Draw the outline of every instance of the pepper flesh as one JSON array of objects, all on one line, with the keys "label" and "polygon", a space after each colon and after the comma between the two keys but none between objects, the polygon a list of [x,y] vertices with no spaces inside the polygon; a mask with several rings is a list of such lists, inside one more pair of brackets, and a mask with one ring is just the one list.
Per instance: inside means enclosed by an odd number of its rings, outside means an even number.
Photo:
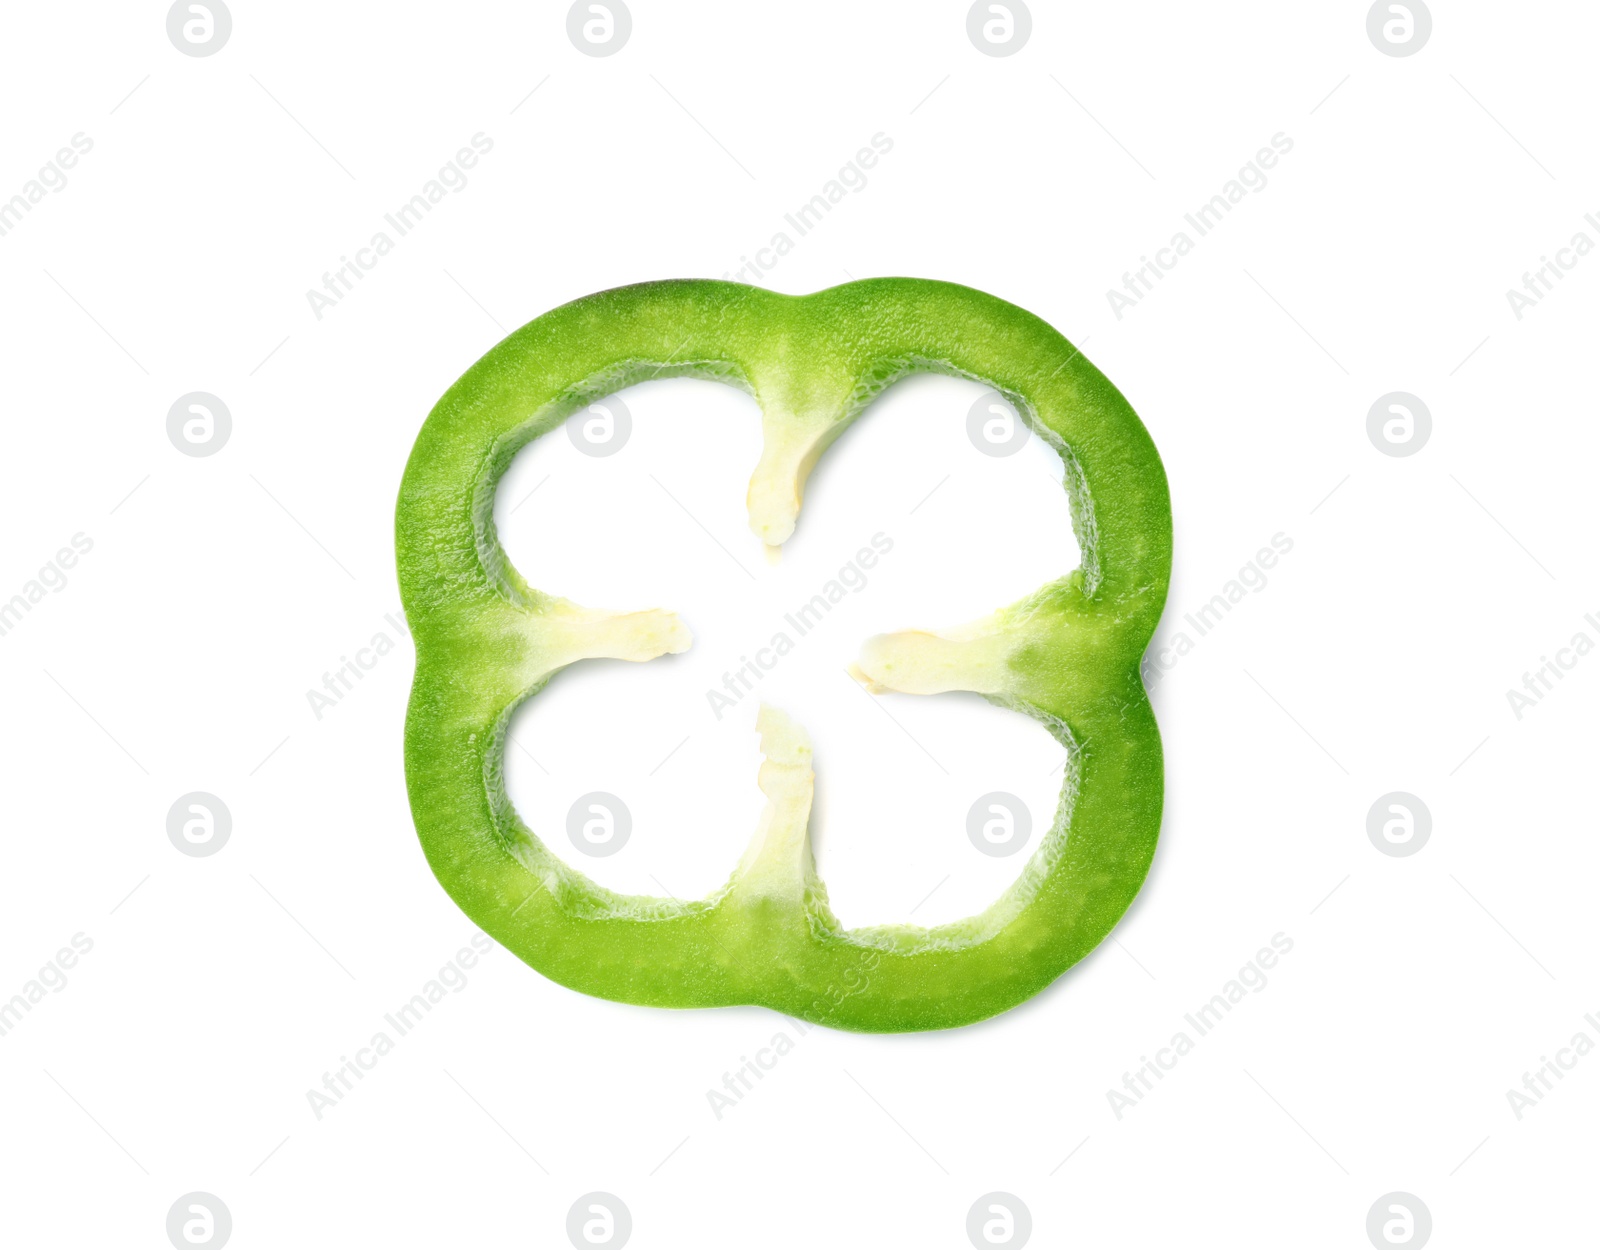
[{"label": "pepper flesh", "polygon": [[[1162,746],[1138,667],[1164,606],[1171,565],[1171,515],[1165,474],[1153,443],[1127,401],[1066,339],[1032,313],[967,287],[919,279],[874,279],[796,298],[727,282],[688,280],[640,284],[585,297],[542,315],[494,347],[441,398],[421,430],[404,474],[397,510],[397,569],[418,657],[405,734],[407,784],[415,823],[431,868],[458,905],[486,932],[552,980],[597,997],[672,1008],[756,1004],[839,1029],[894,1031],[955,1027],[999,1013],[1029,998],[1090,952],[1112,929],[1139,891],[1155,851],[1162,807]],[[688,631],[670,612],[596,612],[530,588],[504,555],[492,521],[495,487],[518,450],[592,402],[645,378],[697,375],[748,390],[762,409],[764,448],[747,493],[753,532],[774,547],[792,534],[808,474],[826,449],[887,385],[918,371],[977,379],[1005,396],[1064,460],[1081,568],[978,623],[937,632],[910,631],[868,639],[854,672],[872,691],[972,691],[1040,720],[1069,751],[1059,810],[1020,876],[986,911],[953,924],[843,929],[830,910],[806,833],[812,793],[811,748],[803,730],[774,708],[760,712],[766,808],[752,844],[726,887],[695,902],[616,894],[566,865],[516,815],[502,785],[503,750],[512,713],[559,669],[588,657],[642,661],[688,648]]]}]

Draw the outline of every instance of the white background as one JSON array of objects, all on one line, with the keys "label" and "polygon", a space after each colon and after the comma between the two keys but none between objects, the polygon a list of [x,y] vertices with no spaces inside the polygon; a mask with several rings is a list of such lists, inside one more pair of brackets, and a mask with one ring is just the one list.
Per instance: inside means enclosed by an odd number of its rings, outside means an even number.
[{"label": "white background", "polygon": [[[1402,1190],[1427,1204],[1437,1246],[1582,1244],[1589,1231],[1600,1058],[1588,1057],[1519,1121],[1506,1096],[1596,1014],[1593,657],[1518,720],[1505,695],[1600,612],[1594,557],[1592,354],[1600,260],[1587,258],[1518,321],[1505,295],[1599,210],[1591,5],[1436,3],[1428,46],[1402,59],[1373,48],[1362,3],[1036,4],[1027,46],[994,59],[967,40],[965,4],[634,4],[632,39],[613,57],[579,55],[559,3],[380,6],[237,2],[230,42],[209,58],[176,52],[159,3],[10,7],[0,45],[0,198],[17,193],[79,131],[94,149],[0,241],[0,340],[7,399],[0,481],[0,600],[20,591],[79,532],[94,548],[0,643],[8,864],[0,882],[0,998],[16,993],[80,931],[94,949],[0,1041],[1,1168],[8,1245],[162,1247],[173,1200],[203,1190],[230,1208],[233,1246],[562,1245],[573,1200],[601,1190],[627,1203],[636,1246],[965,1245],[968,1207],[992,1190],[1027,1205],[1036,1245],[1364,1246],[1373,1201]],[[596,1001],[554,986],[499,949],[319,1121],[306,1096],[467,943],[473,928],[432,879],[409,825],[400,756],[411,647],[393,627],[392,503],[411,441],[436,396],[509,329],[583,293],[650,278],[729,275],[880,131],[894,148],[762,282],[795,294],[874,274],[961,280],[1023,305],[1058,326],[1125,391],[1160,446],[1173,490],[1177,556],[1162,645],[1277,532],[1294,550],[1153,689],[1167,754],[1168,806],[1153,874],[1114,939],[1025,1007],[956,1033],[869,1037],[814,1030],[720,1121],[706,1093],[789,1022],[758,1008],[677,1014]],[[704,894],[731,870],[757,813],[752,699],[717,722],[702,691],[879,530],[896,542],[867,585],[768,681],[817,739],[819,864],[846,923],[946,920],[982,908],[1022,866],[976,853],[963,827],[974,796],[1011,789],[1046,823],[1060,751],[1032,724],[966,698],[869,700],[842,672],[866,634],[978,617],[1072,565],[1065,504],[1037,443],[1003,461],[977,454],[964,432],[976,386],[921,380],[893,393],[829,454],[783,563],[767,566],[741,515],[757,444],[753,404],[711,383],[660,383],[629,393],[635,436],[617,457],[585,459],[558,433],[518,461],[499,500],[508,551],[535,584],[597,606],[675,608],[696,632],[680,660],[569,672],[518,723],[512,794],[555,849],[619,888]],[[1105,295],[1280,131],[1294,143],[1267,181],[1120,320]],[[320,321],[305,297],[479,131],[494,148],[436,210]],[[1294,951],[1136,1107],[1117,1118],[1106,1096],[1278,932]],[[567,804],[589,789],[627,795],[636,828],[617,857],[584,861],[561,834]],[[191,390],[223,398],[234,430],[216,456],[184,457],[166,438],[167,408]],[[167,809],[190,790],[221,797],[234,832],[214,857],[184,857],[166,837]],[[1418,455],[1386,457],[1366,437],[1368,407],[1392,390],[1425,400],[1434,430]],[[1365,832],[1369,806],[1397,789],[1426,802],[1434,832],[1413,857],[1380,855]],[[305,693],[379,631],[399,645],[319,721]]]}]

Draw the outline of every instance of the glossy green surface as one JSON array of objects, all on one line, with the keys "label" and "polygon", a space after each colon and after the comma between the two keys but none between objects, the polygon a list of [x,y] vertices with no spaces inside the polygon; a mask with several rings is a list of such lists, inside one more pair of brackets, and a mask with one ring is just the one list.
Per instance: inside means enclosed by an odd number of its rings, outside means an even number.
[{"label": "glossy green surface", "polygon": [[[397,569],[418,659],[406,728],[406,774],[414,819],[432,870],[476,924],[547,977],[592,996],[673,1008],[755,1003],[831,1027],[885,1032],[958,1026],[1002,1012],[1041,990],[1108,935],[1138,892],[1155,851],[1163,799],[1160,737],[1137,668],[1163,608],[1171,568],[1171,519],[1165,472],[1146,430],[1117,389],[1050,326],[1022,309],[965,287],[915,279],[877,279],[797,298],[719,281],[670,281],[605,291],[548,312],[496,345],[443,396],[418,434],[397,507]],[[504,557],[491,518],[495,486],[517,450],[598,398],[649,376],[714,377],[751,391],[762,409],[767,446],[751,486],[752,526],[770,543],[787,537],[809,466],[885,386],[914,371],[977,378],[1005,394],[1064,458],[1084,567],[953,640],[899,634],[870,644],[861,663],[878,689],[971,689],[1043,721],[1071,753],[1059,812],[1019,879],[983,913],[952,925],[844,930],[833,917],[805,846],[763,850],[763,882],[788,873],[793,889],[775,890],[740,872],[713,898],[693,903],[612,893],[567,866],[511,810],[500,774],[510,713],[562,666],[591,655],[644,659],[688,644],[669,614],[595,615],[529,588]]]}]

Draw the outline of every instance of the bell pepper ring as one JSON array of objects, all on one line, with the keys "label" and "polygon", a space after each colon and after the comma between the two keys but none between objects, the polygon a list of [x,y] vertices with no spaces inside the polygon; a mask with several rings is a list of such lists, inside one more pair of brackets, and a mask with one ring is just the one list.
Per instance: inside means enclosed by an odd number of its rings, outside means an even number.
[{"label": "bell pepper ring", "polygon": [[[1151,438],[1122,394],[1055,329],[1021,308],[967,287],[924,279],[864,280],[798,298],[724,281],[668,280],[600,292],[545,313],[495,346],[445,393],[422,426],[405,471],[396,516],[398,575],[417,660],[405,731],[405,770],[413,818],[431,869],[460,908],[488,934],[551,980],[589,995],[636,1004],[680,1008],[755,1004],[835,1029],[884,1032],[956,1027],[1004,1012],[1042,990],[1105,939],[1142,887],[1157,843],[1164,795],[1160,736],[1138,669],[1166,601],[1173,541],[1166,473]],[[504,554],[492,516],[497,483],[519,450],[597,400],[641,380],[678,376],[710,378],[745,389],[760,405],[764,444],[747,491],[751,529],[772,547],[793,533],[807,477],[827,447],[893,382],[916,372],[978,380],[1003,395],[1062,460],[1081,566],[1017,603],[961,628],[886,634],[867,640],[853,673],[871,690],[923,694],[967,690],[1039,720],[1068,752],[1058,812],[1018,878],[983,912],[951,924],[844,929],[832,912],[811,852],[812,750],[805,732],[782,712],[763,706],[758,715],[765,808],[748,849],[724,888],[699,902],[617,894],[570,867],[518,818],[503,785],[503,755],[512,714],[565,666],[593,657],[643,661],[689,648],[689,631],[668,611],[590,609],[529,587]]]}]

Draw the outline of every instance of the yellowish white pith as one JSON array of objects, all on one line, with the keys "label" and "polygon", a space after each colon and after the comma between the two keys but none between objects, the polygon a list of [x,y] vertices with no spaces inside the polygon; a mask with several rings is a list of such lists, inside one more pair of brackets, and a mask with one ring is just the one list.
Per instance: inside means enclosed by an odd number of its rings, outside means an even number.
[{"label": "yellowish white pith", "polygon": [[552,603],[540,620],[538,665],[542,676],[581,659],[616,659],[639,662],[686,651],[693,644],[690,630],[676,614],[663,610],[613,611],[587,608],[564,599]]},{"label": "yellowish white pith", "polygon": [[840,433],[842,425],[832,413],[807,417],[775,411],[763,417],[763,451],[747,490],[747,505],[751,529],[769,548],[779,546],[793,534],[806,482],[822,453]]},{"label": "yellowish white pith", "polygon": [[864,643],[857,663],[850,667],[851,675],[872,693],[934,694],[955,691],[968,691],[988,695],[1010,694],[1015,678],[1007,662],[1017,646],[999,614],[942,632],[909,631],[873,636]]},{"label": "yellowish white pith", "polygon": [[759,709],[756,726],[763,758],[757,781],[767,800],[755,833],[742,858],[733,881],[734,894],[745,900],[763,899],[799,903],[809,881],[815,874],[808,829],[814,789],[811,742],[805,730],[786,714],[763,703]]}]

